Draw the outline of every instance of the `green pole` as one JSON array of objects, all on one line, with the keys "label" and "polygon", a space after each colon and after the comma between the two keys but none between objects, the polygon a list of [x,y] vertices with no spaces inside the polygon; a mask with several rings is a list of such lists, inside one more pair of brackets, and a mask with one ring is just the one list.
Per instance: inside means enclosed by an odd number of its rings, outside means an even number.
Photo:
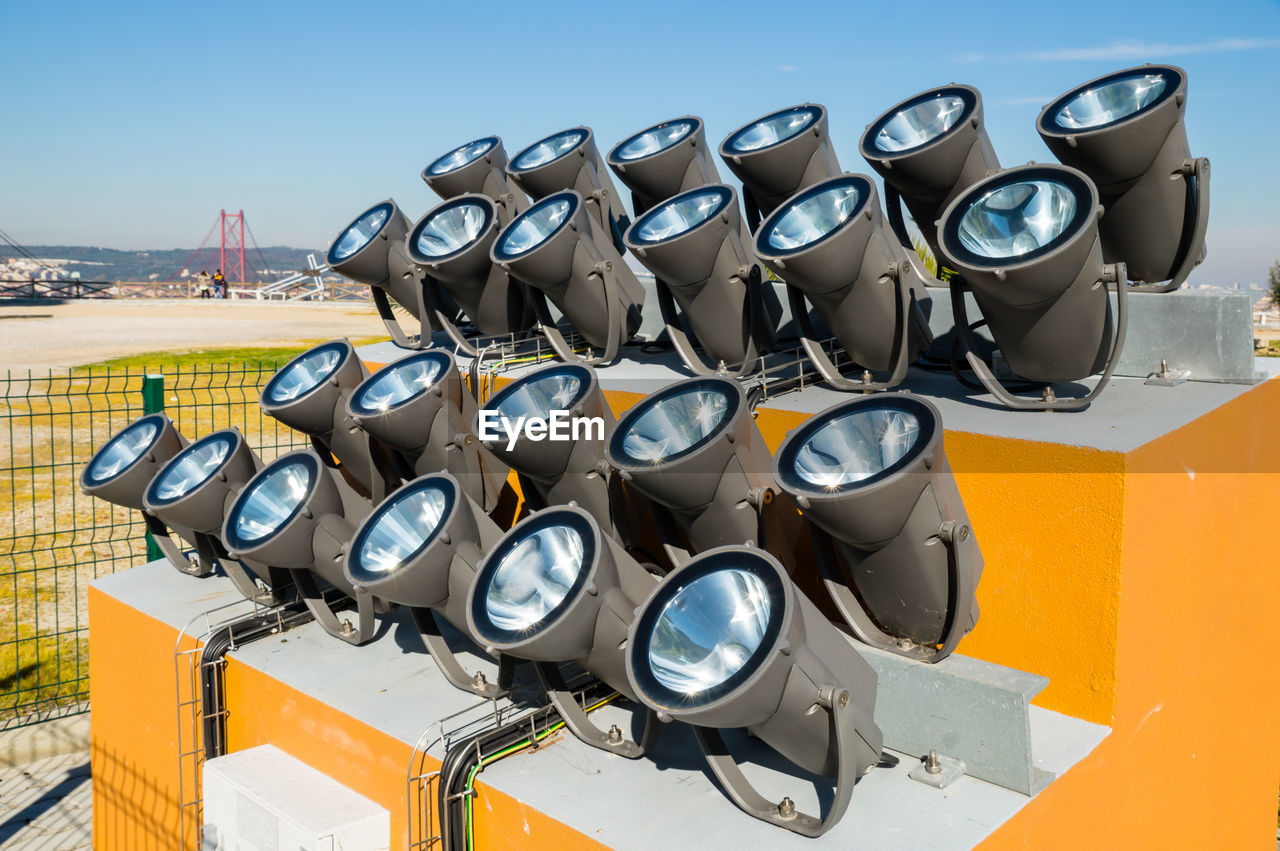
[{"label": "green pole", "polygon": [[[164,376],[160,374],[148,374],[143,376],[142,393],[144,414],[161,413],[164,409],[165,396],[164,383]],[[160,559],[164,556],[149,530],[146,534],[146,556],[148,561],[154,561]]]}]

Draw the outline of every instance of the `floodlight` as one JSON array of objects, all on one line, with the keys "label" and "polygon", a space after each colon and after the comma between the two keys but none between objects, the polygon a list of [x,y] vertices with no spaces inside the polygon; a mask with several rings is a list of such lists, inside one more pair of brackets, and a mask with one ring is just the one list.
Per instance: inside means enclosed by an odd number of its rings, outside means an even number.
[{"label": "floodlight", "polygon": [[591,346],[604,349],[602,356],[581,358],[592,364],[613,361],[622,345],[639,329],[644,290],[607,235],[588,214],[582,195],[570,189],[544,198],[505,227],[491,247],[491,259],[500,267],[528,285],[543,333],[560,358],[571,361],[580,359],[555,325],[546,303],[548,298]]},{"label": "floodlight", "polygon": [[287,572],[264,565],[247,565],[230,557],[220,537],[223,521],[234,497],[264,466],[235,427],[214,432],[187,446],[169,460],[150,481],[143,495],[144,512],[169,528],[192,530],[201,563],[220,563],[229,579],[247,599],[270,605],[279,602],[291,582]]},{"label": "floodlight", "polygon": [[[775,208],[755,234],[755,252],[762,262],[785,280],[792,312],[800,328],[802,345],[818,372],[834,389],[865,392],[890,388],[903,380],[909,367],[933,342],[925,311],[932,308],[922,280],[901,246],[886,230],[873,181],[864,175],[844,174],[821,182],[797,194]],[[827,354],[810,321],[810,303],[862,375],[860,379],[846,378]],[[889,373],[880,381],[873,380],[872,372]]]},{"label": "floodlight", "polygon": [[[220,535],[231,557],[288,571],[309,610],[326,632],[351,644],[361,644],[374,637],[374,599],[346,579],[340,564],[356,525],[369,513],[370,505],[334,470],[327,467],[314,449],[288,452],[263,468],[237,494],[223,522]],[[340,620],[332,605],[334,591],[356,602],[357,625],[353,627],[349,620]]]},{"label": "floodlight", "polygon": [[[446,313],[455,312],[451,298],[432,281],[423,277],[405,250],[405,238],[410,228],[409,221],[393,200],[389,199],[368,209],[348,225],[334,240],[327,253],[327,264],[334,271],[369,287],[378,312],[397,345],[408,348],[425,348],[431,346],[431,332],[439,329],[433,324],[436,310]],[[391,299],[419,321],[419,332],[415,335],[406,334],[394,314]]]},{"label": "floodlight", "polygon": [[467,194],[485,195],[495,203],[497,219],[503,226],[530,205],[523,191],[510,185],[506,172],[508,160],[501,138],[489,136],[465,144],[436,159],[422,171],[422,179],[442,198],[448,200]]},{"label": "floodlight", "polygon": [[792,495],[809,521],[826,535],[814,535],[817,559],[827,590],[854,634],[863,641],[901,655],[933,662],[947,657],[978,620],[975,592],[984,563],[943,447],[943,422],[936,406],[920,397],[895,393],[854,399],[826,409],[787,436],[774,458],[774,477],[782,489]]},{"label": "floodlight", "polygon": [[632,204],[635,214],[639,216],[659,202],[700,186],[722,183],[711,152],[707,148],[703,121],[698,117],[686,116],[652,126],[620,142],[606,156],[611,169],[632,192]]},{"label": "floodlight", "polygon": [[654,513],[673,565],[687,560],[690,554],[727,544],[759,543],[794,564],[791,549],[795,508],[788,497],[777,500],[770,453],[754,421],[744,391],[737,381],[724,377],[707,377],[679,381],[641,400],[621,417],[606,446],[607,458],[623,480],[656,503]]},{"label": "floodlight", "polygon": [[[976,184],[949,205],[939,223],[939,247],[945,259],[963,278],[952,282],[951,293],[956,329],[967,348],[966,359],[984,386],[1002,403],[1014,409],[1079,409],[1091,403],[1109,382],[1123,347],[1126,323],[1126,271],[1123,263],[1104,264],[1097,222],[1102,214],[1095,185],[1081,172],[1064,166],[1031,164],[1003,171]],[[1000,384],[986,363],[977,356],[963,296],[964,289],[971,289],[995,342],[1012,372],[1029,381],[1046,383],[1039,400],[1015,396]],[[1077,398],[1058,398],[1051,383],[1080,380],[1101,370],[1101,376],[1092,392]],[[1113,317],[1106,284],[1117,284],[1117,309]]]},{"label": "floodlight", "polygon": [[409,606],[428,650],[447,679],[458,688],[487,697],[499,697],[509,691],[513,672],[510,658],[500,658],[499,682],[490,684],[481,673],[468,674],[446,642],[434,617],[436,612],[469,638],[473,638],[466,616],[467,594],[482,558],[502,535],[501,530],[461,487],[457,479],[446,473],[434,473],[412,480],[377,507],[357,529],[341,563],[348,584],[385,602]]},{"label": "floodlight", "polygon": [[984,125],[981,93],[971,86],[951,84],[915,95],[890,108],[867,127],[860,141],[861,154],[885,181],[885,203],[888,221],[901,245],[914,255],[914,250],[903,219],[901,205],[906,206],[935,258],[939,257],[936,224],[941,212],[959,193],[1001,168]]},{"label": "floodlight", "polygon": [[353,426],[400,453],[412,470],[411,477],[445,470],[457,478],[466,493],[487,511],[493,511],[499,503],[508,473],[508,467],[481,444],[472,430],[477,404],[465,387],[453,356],[442,348],[416,353],[394,362],[370,376],[351,392],[344,409]]},{"label": "floodlight", "polygon": [[807,103],[770,114],[750,122],[732,133],[720,144],[719,153],[730,169],[744,184],[743,198],[749,229],[754,232],[763,217],[767,217],[778,205],[802,189],[840,174],[841,170],[828,133],[828,115],[825,107]]},{"label": "floodlight", "polygon": [[1095,183],[1105,211],[1098,225],[1106,263],[1124,262],[1131,280],[1152,284],[1166,280],[1164,285],[1133,287],[1135,291],[1165,292],[1180,288],[1192,269],[1204,259],[1209,209],[1209,159],[1191,157],[1184,119],[1188,82],[1185,70],[1170,65],[1145,65],[1104,75],[1069,91],[1046,106],[1037,119],[1037,130],[1054,155],[1065,165],[1081,170]]},{"label": "floodlight", "polygon": [[370,375],[348,340],[340,339],[321,344],[294,358],[271,378],[259,397],[264,412],[288,426],[309,435],[322,457],[333,456],[341,463],[343,471],[364,494],[377,501],[400,482],[401,472],[389,448],[353,426],[347,411],[347,398]]},{"label": "floodlight", "polygon": [[507,175],[534,200],[538,201],[566,190],[576,191],[602,234],[611,242],[617,251],[622,251],[622,235],[629,223],[626,212],[595,144],[593,132],[589,127],[575,127],[545,138],[529,146],[513,157],[507,167]]},{"label": "floodlight", "polygon": [[[500,214],[500,207],[489,198],[479,194],[465,194],[438,205],[416,223],[407,237],[408,254],[422,271],[444,287],[482,335],[509,335],[526,329],[532,324],[532,312],[524,287],[491,261],[490,249],[505,221]],[[475,346],[465,338],[447,313],[437,311],[436,320],[460,349],[472,356],[478,354]]]},{"label": "floodlight", "polygon": [[[883,747],[882,734],[873,717],[877,679],[874,670],[851,647],[849,642],[793,584],[780,562],[755,547],[728,546],[706,552],[666,576],[637,611],[629,631],[625,653],[626,671],[636,696],[663,720],[679,720],[691,724],[712,772],[735,804],[752,816],[806,836],[819,836],[839,821],[848,805],[855,781],[879,763]],[[729,753],[718,731],[722,728],[744,728],[804,770],[837,779],[834,798],[824,819],[798,812],[789,798],[771,802],[753,788]]]},{"label": "floodlight", "polygon": [[[755,371],[762,353],[772,348],[781,311],[772,288],[763,286],[760,267],[744,242],[736,194],[728,185],[717,184],[698,187],[656,204],[634,222],[624,237],[628,249],[656,276],[659,302],[668,335],[686,366],[696,374],[707,375],[733,367],[740,376]],[[708,367],[695,351],[685,325],[713,363]]]},{"label": "floodlight", "polygon": [[606,733],[593,724],[568,688],[556,663],[575,662],[632,701],[637,698],[626,676],[624,654],[627,631],[635,611],[657,584],[657,578],[629,556],[613,538],[603,534],[591,514],[576,506],[558,506],[539,511],[522,521],[496,543],[481,565],[468,594],[467,621],[471,634],[491,652],[534,661],[551,701],[571,731],[586,743],[631,759],[642,756],[653,743],[659,730],[654,714],[648,711],[642,734],[636,742],[626,740],[616,728]]}]

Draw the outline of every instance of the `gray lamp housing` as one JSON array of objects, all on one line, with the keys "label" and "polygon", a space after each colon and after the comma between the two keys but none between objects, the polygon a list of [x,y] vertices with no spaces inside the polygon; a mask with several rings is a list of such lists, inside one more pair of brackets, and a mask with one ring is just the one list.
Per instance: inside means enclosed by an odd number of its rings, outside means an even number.
[{"label": "gray lamp housing", "polygon": [[[634,335],[640,324],[644,290],[615,247],[613,241],[588,212],[582,195],[569,189],[545,197],[503,229],[491,249],[492,262],[529,286],[543,334],[561,359],[595,364],[615,360],[620,346]],[[600,356],[579,357],[557,328],[546,305],[549,299],[590,345],[604,350]]]},{"label": "gray lamp housing", "polygon": [[1107,74],[1076,87],[1044,107],[1035,124],[1042,139],[1059,161],[1084,173],[1095,183],[1105,211],[1099,223],[1104,259],[1106,263],[1124,263],[1131,280],[1152,283],[1168,281],[1162,286],[1133,287],[1135,291],[1166,292],[1179,288],[1206,253],[1205,240],[1209,210],[1209,159],[1191,157],[1185,123],[1188,80],[1185,70],[1173,65],[1146,65]]},{"label": "gray lamp housing", "polygon": [[767,115],[748,123],[725,138],[719,148],[719,155],[744,185],[743,199],[749,229],[755,231],[763,217],[767,217],[778,205],[804,188],[840,174],[841,170],[828,133],[828,116],[826,108],[817,104],[806,103]]},{"label": "gray lamp housing", "polygon": [[984,563],[944,450],[942,416],[930,401],[907,394],[883,394],[845,401],[817,414],[787,436],[774,457],[774,475],[780,487],[794,497],[805,516],[823,535],[815,535],[815,553],[828,592],[855,635],[864,642],[907,657],[935,663],[949,655],[978,621],[976,590]]},{"label": "gray lamp housing", "polygon": [[495,203],[498,221],[504,225],[529,206],[529,200],[521,190],[511,186],[506,173],[508,158],[500,137],[488,136],[465,144],[436,159],[423,170],[421,176],[424,182],[443,199],[447,200],[469,194],[485,195]]},{"label": "gray lamp housing", "polygon": [[625,209],[597,148],[591,127],[579,126],[549,136],[527,147],[513,157],[507,166],[507,176],[536,202],[565,190],[575,190],[582,198],[595,223],[617,250],[621,251],[621,237],[629,223]]},{"label": "gray lamp housing", "polygon": [[[774,346],[781,309],[771,287],[765,291],[759,266],[742,237],[743,229],[736,192],[726,184],[703,185],[656,204],[632,224],[623,238],[629,251],[656,275],[659,301],[668,336],[687,367],[700,376],[734,369],[741,376],[757,369],[762,354]],[[707,366],[698,355],[686,327],[713,363]]]},{"label": "gray lamp housing", "polygon": [[[882,733],[873,718],[877,680],[874,670],[792,582],[779,561],[755,547],[730,546],[709,550],[666,576],[637,611],[626,640],[626,671],[635,694],[662,719],[691,723],[710,768],[736,805],[752,816],[807,836],[819,836],[840,820],[847,807],[856,780],[878,764],[883,747]],[[717,732],[721,728],[744,728],[804,770],[838,779],[834,799],[824,819],[797,812],[788,798],[779,803],[765,799],[748,782]],[[735,627],[750,631],[755,647],[739,643]],[[693,679],[719,669],[718,676]]]},{"label": "gray lamp housing", "polygon": [[415,476],[438,472],[449,472],[469,496],[487,511],[494,511],[502,497],[509,468],[480,442],[472,429],[477,403],[465,386],[453,356],[445,349],[430,349],[393,362],[368,377],[347,396],[345,412],[353,427],[400,453]]},{"label": "gray lamp housing", "polygon": [[958,194],[1001,167],[985,127],[981,94],[974,86],[951,84],[917,94],[891,107],[867,127],[860,141],[860,152],[885,183],[885,201],[889,223],[903,248],[915,253],[900,210],[904,202],[935,258],[939,256],[936,224],[941,212]]},{"label": "gray lamp housing", "polygon": [[702,119],[694,116],[684,116],[654,125],[618,143],[607,155],[607,164],[632,193],[632,207],[637,218],[658,203],[693,188],[722,182],[712,156],[706,144],[705,127]]},{"label": "gray lamp housing", "polygon": [[[532,313],[524,287],[491,261],[490,249],[498,234],[510,218],[503,219],[502,208],[487,196],[476,194],[462,194],[433,208],[416,223],[406,238],[406,250],[419,269],[444,288],[481,334],[488,336],[508,335],[526,330],[532,324]],[[435,321],[461,350],[473,356],[478,350],[460,331],[450,316],[437,307]]]},{"label": "gray lamp housing", "polygon": [[[453,306],[447,296],[420,274],[405,249],[405,238],[410,228],[410,222],[391,198],[365,211],[338,234],[327,252],[326,262],[334,271],[369,287],[378,312],[396,344],[405,348],[425,348],[431,345],[431,332],[439,329],[434,323],[435,307],[447,313]],[[416,335],[406,334],[391,308],[392,299],[418,321],[420,327]]]},{"label": "gray lamp housing", "polygon": [[[1056,164],[1031,164],[1002,171],[975,185],[952,202],[944,212],[938,228],[940,249],[948,264],[959,272],[962,280],[952,282],[951,293],[957,331],[966,344],[968,362],[986,388],[1008,408],[1037,410],[1076,409],[1089,405],[1108,384],[1122,350],[1126,325],[1125,264],[1105,264],[1097,225],[1102,212],[1096,187],[1085,174]],[[976,354],[962,292],[970,288],[990,331],[1011,370],[1023,378],[1048,384],[1077,380],[1102,371],[1098,383],[1086,396],[1059,399],[1049,385],[1038,400],[1014,396],[1002,387],[989,368]],[[1117,284],[1117,309],[1114,316],[1105,285]]]},{"label": "gray lamp housing", "polygon": [[378,501],[400,482],[399,471],[387,446],[356,428],[347,410],[347,399],[370,374],[346,338],[316,346],[291,360],[270,379],[260,395],[260,404],[265,414],[309,436],[322,457],[331,455],[341,462],[343,472],[364,495]]},{"label": "gray lamp housing", "polygon": [[[613,537],[603,534],[591,514],[577,506],[555,506],[538,511],[517,524],[494,545],[480,566],[468,595],[467,620],[469,631],[490,651],[537,662],[537,669],[551,699],[567,725],[584,742],[631,759],[642,756],[655,740],[659,729],[651,712],[638,742],[627,741],[616,728],[606,733],[594,725],[568,689],[556,663],[575,662],[629,699],[637,700],[625,671],[624,648],[633,614],[657,584],[658,578],[629,556]],[[531,567],[515,560],[557,555],[543,552],[541,535],[558,534],[577,542],[581,559],[570,587],[560,585],[561,576],[533,575]],[[506,626],[495,613],[494,600],[515,608],[532,605],[550,609],[534,623]]]},{"label": "gray lamp housing", "polygon": [[[315,449],[288,452],[266,466],[238,492],[223,522],[221,536],[232,558],[288,571],[309,610],[327,633],[356,646],[372,639],[374,632],[374,600],[347,580],[341,569],[342,558],[357,524],[369,513],[370,505],[334,470],[326,466]],[[332,594],[317,582],[317,578],[357,604],[357,626],[341,619],[332,606]]]},{"label": "gray lamp housing", "polygon": [[[909,367],[933,342],[925,311],[932,306],[923,282],[901,246],[886,229],[874,183],[865,175],[845,174],[811,185],[776,207],[755,233],[755,251],[763,263],[786,281],[792,314],[800,326],[802,347],[825,381],[837,390],[865,392],[893,387],[903,380]],[[809,317],[809,303],[842,346],[858,371],[865,371],[861,379],[848,379],[826,353]],[[871,372],[890,373],[882,381],[872,380]]]}]

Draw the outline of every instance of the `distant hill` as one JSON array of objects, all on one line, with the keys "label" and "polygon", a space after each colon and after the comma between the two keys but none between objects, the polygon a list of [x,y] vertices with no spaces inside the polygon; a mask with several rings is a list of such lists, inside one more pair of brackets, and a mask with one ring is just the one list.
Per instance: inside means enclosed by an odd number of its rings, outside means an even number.
[{"label": "distant hill", "polygon": [[[136,282],[182,280],[183,264],[187,262],[194,250],[190,248],[140,251],[128,251],[98,247],[29,245],[24,247],[33,255],[43,260],[67,261],[60,265],[67,273],[79,271],[81,279],[119,282]],[[307,253],[314,253],[319,262],[323,262],[325,249],[276,246],[264,248],[246,253],[246,273],[250,278],[270,281],[307,267]],[[205,269],[212,275],[218,264],[217,249],[204,249],[187,270],[190,277]],[[12,256],[12,251],[0,251],[0,264]]]}]

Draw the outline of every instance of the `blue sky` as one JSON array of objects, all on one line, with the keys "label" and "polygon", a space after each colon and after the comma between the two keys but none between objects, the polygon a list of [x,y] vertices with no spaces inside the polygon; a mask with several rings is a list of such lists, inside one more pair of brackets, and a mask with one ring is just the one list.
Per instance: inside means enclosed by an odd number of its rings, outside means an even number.
[{"label": "blue sky", "polygon": [[712,142],[759,114],[808,100],[827,105],[838,155],[846,171],[869,172],[856,149],[862,128],[888,106],[918,91],[951,81],[975,84],[984,95],[989,131],[1003,165],[1052,159],[1033,128],[1041,104],[1092,76],[1147,61],[1172,62],[1189,71],[1188,130],[1193,154],[1213,160],[1209,257],[1192,281],[1261,281],[1280,248],[1280,2],[1223,2],[919,3],[699,2],[593,3],[333,3],[107,4],[5,1],[0,6],[0,80],[6,81],[0,147],[0,228],[25,244],[86,244],[125,248],[195,247],[222,208],[243,210],[260,244],[322,247],[362,208],[391,195],[413,219],[439,201],[417,176],[429,160],[466,141],[496,132],[511,153],[554,131],[578,124],[592,125],[602,151],[649,124],[685,113],[703,116]]}]

